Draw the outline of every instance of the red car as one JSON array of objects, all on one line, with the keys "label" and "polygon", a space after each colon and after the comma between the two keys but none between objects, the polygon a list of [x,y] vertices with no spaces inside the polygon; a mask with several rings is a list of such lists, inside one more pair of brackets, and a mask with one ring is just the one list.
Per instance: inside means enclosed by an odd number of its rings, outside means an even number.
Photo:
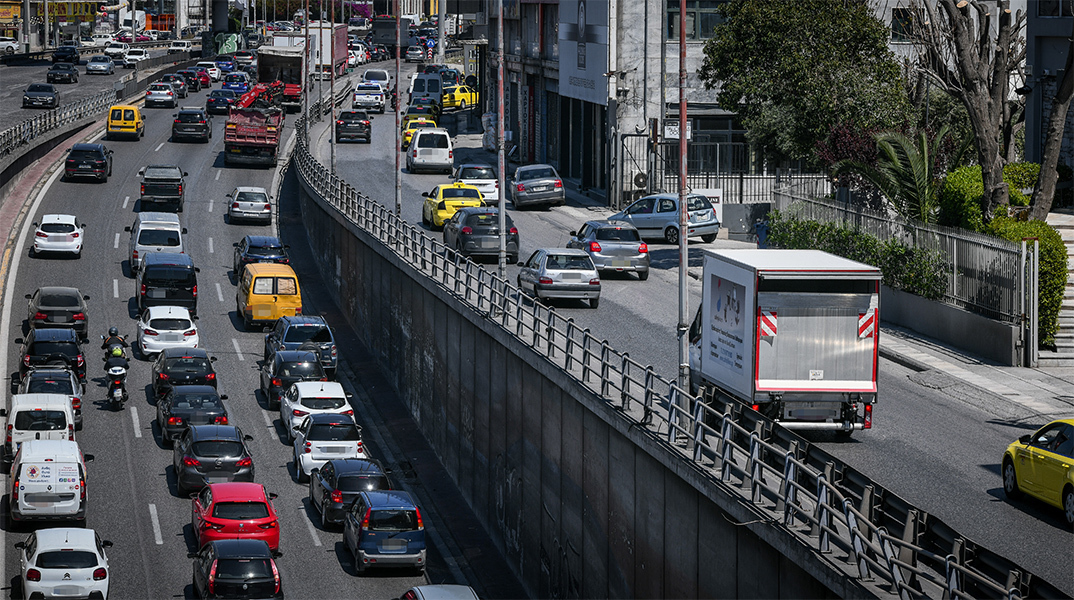
[{"label": "red car", "polygon": [[188,68],[198,73],[199,77],[200,84],[202,88],[211,88],[212,84],[212,80],[210,75],[208,71],[205,67],[199,67],[195,66]]},{"label": "red car", "polygon": [[255,539],[265,541],[273,551],[278,550],[280,537],[278,517],[272,502],[278,495],[267,493],[263,485],[255,483],[239,482],[226,482],[208,484],[192,500],[192,524],[199,548],[211,541],[226,539]]}]

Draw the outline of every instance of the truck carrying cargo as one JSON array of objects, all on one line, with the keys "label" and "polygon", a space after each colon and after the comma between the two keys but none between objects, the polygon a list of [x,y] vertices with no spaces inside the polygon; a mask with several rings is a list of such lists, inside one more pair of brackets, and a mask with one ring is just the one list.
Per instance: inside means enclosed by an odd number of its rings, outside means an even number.
[{"label": "truck carrying cargo", "polygon": [[694,388],[708,387],[715,393],[739,401],[788,428],[835,431],[849,436],[854,430],[872,428],[873,407],[877,400],[877,371],[879,344],[879,293],[881,273],[878,268],[816,250],[705,250],[703,269],[703,294],[699,311],[690,332],[691,350],[690,362],[691,382]]},{"label": "truck carrying cargo", "polygon": [[225,124],[224,151],[225,165],[239,164],[267,166],[275,166],[283,126],[284,114],[281,104],[284,87],[283,82],[277,81],[270,84],[257,84],[229,108],[228,118]]},{"label": "truck carrying cargo", "polygon": [[304,46],[262,46],[258,52],[258,80],[264,82],[280,81],[285,85],[281,98],[281,105],[289,112],[297,112],[301,107],[301,99],[304,68],[303,54],[305,50]]}]

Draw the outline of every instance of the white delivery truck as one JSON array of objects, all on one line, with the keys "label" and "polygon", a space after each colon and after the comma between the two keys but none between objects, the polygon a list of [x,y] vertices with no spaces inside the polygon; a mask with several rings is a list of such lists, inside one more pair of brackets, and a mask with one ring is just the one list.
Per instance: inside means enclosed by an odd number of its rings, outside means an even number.
[{"label": "white delivery truck", "polygon": [[881,269],[816,250],[749,249],[741,250],[705,250],[703,266],[703,297],[691,331],[691,382],[695,390],[706,385],[717,395],[732,398],[791,429],[829,430],[848,435],[855,430],[872,428],[873,407],[877,400],[877,368],[879,352],[879,308]]}]

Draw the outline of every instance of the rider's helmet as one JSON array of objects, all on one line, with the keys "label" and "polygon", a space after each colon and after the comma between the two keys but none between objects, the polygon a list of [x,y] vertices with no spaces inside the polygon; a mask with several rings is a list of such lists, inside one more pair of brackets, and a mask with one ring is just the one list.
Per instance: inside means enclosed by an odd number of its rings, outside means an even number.
[{"label": "rider's helmet", "polygon": [[118,328],[116,327],[111,327],[108,331],[109,336],[117,336],[118,334]]},{"label": "rider's helmet", "polygon": [[123,351],[121,348],[117,347],[112,349],[111,355],[114,357],[122,357],[123,355]]}]

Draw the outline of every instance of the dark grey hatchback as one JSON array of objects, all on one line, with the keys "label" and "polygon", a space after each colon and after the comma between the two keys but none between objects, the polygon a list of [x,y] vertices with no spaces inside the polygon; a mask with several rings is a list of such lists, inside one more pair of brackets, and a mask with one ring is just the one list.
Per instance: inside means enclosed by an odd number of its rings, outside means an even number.
[{"label": "dark grey hatchback", "polygon": [[245,442],[252,440],[252,436],[244,435],[239,428],[233,425],[197,425],[188,428],[174,445],[173,464],[176,475],[178,496],[183,497],[209,484],[234,481],[253,482],[255,472],[251,454]]},{"label": "dark grey hatchback", "polygon": [[175,114],[172,126],[172,138],[174,142],[183,139],[193,139],[208,143],[212,136],[212,116],[199,107],[195,109],[184,109]]},{"label": "dark grey hatchback", "polygon": [[163,443],[167,446],[184,433],[187,428],[196,425],[228,425],[227,411],[222,401],[227,399],[227,395],[219,395],[214,387],[203,385],[178,385],[172,387],[164,396],[157,401],[157,419]]},{"label": "dark grey hatchback", "polygon": [[[443,236],[445,246],[465,256],[498,256],[500,243],[499,226],[499,213],[497,208],[489,207],[466,207],[458,210],[444,225]],[[520,239],[518,232],[509,215],[505,215],[505,245],[508,262],[514,263],[518,261]]]}]

